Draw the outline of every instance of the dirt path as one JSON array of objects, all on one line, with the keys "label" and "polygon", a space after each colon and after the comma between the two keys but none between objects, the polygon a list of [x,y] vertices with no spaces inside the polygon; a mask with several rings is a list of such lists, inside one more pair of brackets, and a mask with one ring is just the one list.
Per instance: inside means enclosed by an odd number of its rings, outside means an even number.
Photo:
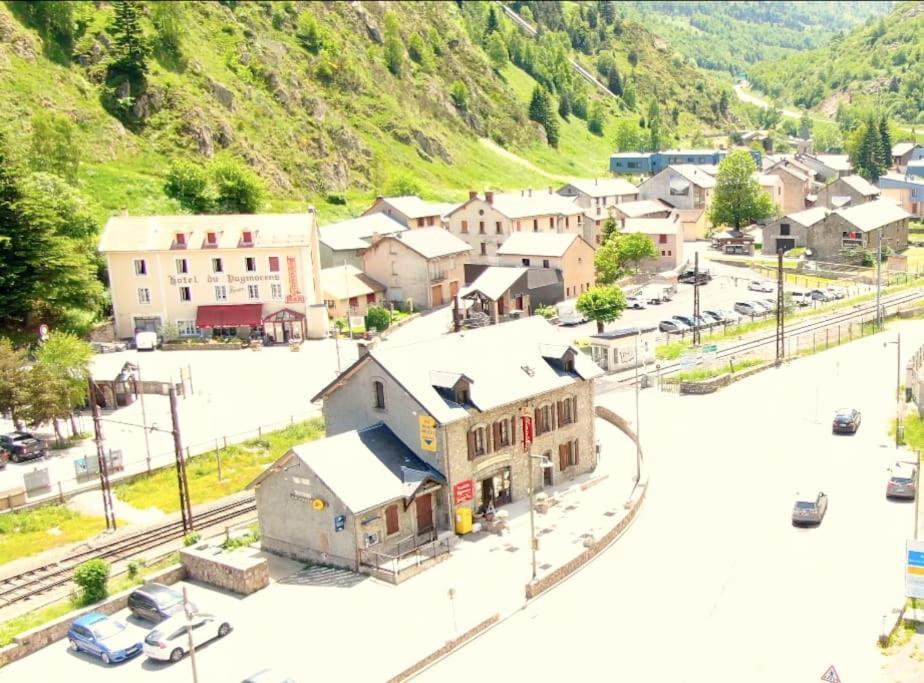
[{"label": "dirt path", "polygon": [[569,177],[550,173],[540,168],[529,161],[503,148],[488,138],[480,138],[479,142],[484,146],[501,156],[513,162],[521,165],[536,173],[555,181],[564,182],[568,182],[572,179]]}]

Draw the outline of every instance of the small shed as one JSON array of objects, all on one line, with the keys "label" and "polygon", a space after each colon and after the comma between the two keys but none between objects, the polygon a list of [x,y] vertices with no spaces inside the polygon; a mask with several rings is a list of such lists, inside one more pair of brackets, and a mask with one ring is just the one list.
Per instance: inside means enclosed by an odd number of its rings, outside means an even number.
[{"label": "small shed", "polygon": [[657,328],[653,326],[643,326],[614,330],[590,336],[592,358],[602,369],[609,373],[616,372],[644,365],[655,361],[655,352]]}]

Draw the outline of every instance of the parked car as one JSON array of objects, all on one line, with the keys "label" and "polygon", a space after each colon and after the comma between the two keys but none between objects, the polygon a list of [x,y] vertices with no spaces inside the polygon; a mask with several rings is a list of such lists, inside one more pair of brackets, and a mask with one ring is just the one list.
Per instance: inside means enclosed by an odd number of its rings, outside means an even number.
[{"label": "parked car", "polygon": [[724,324],[725,322],[724,318],[717,312],[708,310],[704,310],[703,313],[703,318],[708,321],[709,325],[712,326]]},{"label": "parked car", "polygon": [[647,303],[656,305],[665,302],[670,301],[675,291],[674,286],[662,285],[649,285],[644,288],[640,294],[641,298]]},{"label": "parked car", "polygon": [[3,448],[0,448],[0,469],[5,468],[10,458],[10,454],[9,451]]},{"label": "parked car", "polygon": [[916,495],[916,471],[914,465],[897,464],[895,467],[891,468],[886,490],[886,498],[899,498],[914,499]]},{"label": "parked car", "polygon": [[135,339],[135,348],[139,351],[153,351],[161,346],[162,340],[156,332],[147,331],[136,332]]},{"label": "parked car", "polygon": [[842,409],[837,411],[832,424],[832,429],[833,433],[856,433],[861,423],[861,412],[855,409]]},{"label": "parked car", "polygon": [[697,272],[691,269],[684,272],[678,276],[678,282],[689,284],[705,284],[711,281],[712,277],[709,271],[699,271]]},{"label": "parked car", "polygon": [[808,292],[798,290],[790,292],[789,293],[792,303],[799,306],[806,306],[811,305],[812,299]]},{"label": "parked car", "polygon": [[264,669],[250,676],[241,683],[295,683],[294,679],[288,677],[270,669]]},{"label": "parked car", "polygon": [[740,301],[733,304],[734,311],[742,315],[753,317],[762,315],[766,312],[763,308],[752,302],[744,301]]},{"label": "parked car", "polygon": [[638,295],[634,296],[626,297],[626,304],[627,308],[632,309],[639,310],[647,308],[646,302]]},{"label": "parked car", "polygon": [[699,326],[694,321],[693,317],[689,315],[675,315],[671,318],[676,321],[679,321],[684,324],[687,328],[692,329]]},{"label": "parked car", "polygon": [[717,318],[724,324],[729,324],[737,322],[741,317],[738,313],[724,309],[710,309],[703,312]]},{"label": "parked car", "polygon": [[10,460],[17,463],[28,460],[44,457],[47,453],[47,446],[45,442],[31,433],[22,431],[16,431],[4,435],[0,435],[0,448],[4,449],[8,451]]},{"label": "parked car", "polygon": [[765,305],[769,307],[770,311],[772,312],[776,311],[777,307],[777,302],[775,299],[767,298],[757,299],[757,302]]},{"label": "parked car", "polygon": [[231,631],[231,624],[210,614],[195,613],[190,616],[188,626],[186,613],[180,611],[162,622],[144,638],[144,653],[150,658],[159,660],[177,662],[185,656],[189,649],[188,627],[193,633],[193,642],[196,648],[213,639],[223,637]]},{"label": "parked car", "polygon": [[825,290],[832,299],[838,299],[838,300],[846,298],[847,292],[845,288],[841,287],[833,287],[827,287]]},{"label": "parked car", "polygon": [[670,320],[662,320],[659,324],[659,331],[668,333],[669,334],[681,334],[689,331],[693,328],[677,319],[672,319]]},{"label": "parked car", "polygon": [[100,658],[104,664],[118,663],[140,654],[142,650],[142,644],[139,638],[129,630],[125,624],[101,613],[91,612],[81,616],[73,622],[67,633],[67,637],[72,647],[77,651],[82,651]]},{"label": "parked car", "polygon": [[[128,596],[128,607],[134,616],[151,622],[157,623],[183,610],[183,595],[179,592],[166,586],[155,583],[149,583],[135,589]],[[190,603],[192,611],[196,611],[195,606]]]},{"label": "parked car", "polygon": [[748,285],[748,289],[752,291],[769,293],[774,291],[775,287],[770,283],[766,281],[756,280],[751,280]]},{"label": "parked car", "polygon": [[752,300],[748,303],[750,303],[759,310],[759,314],[766,314],[772,312],[772,308],[770,304],[763,300]]},{"label": "parked car", "polygon": [[813,301],[827,302],[832,300],[833,298],[826,290],[820,289],[812,289],[807,292],[809,296]]},{"label": "parked car", "polygon": [[795,526],[806,524],[820,524],[824,518],[828,505],[828,499],[825,493],[820,491],[814,495],[801,495],[797,493],[792,512],[792,524]]},{"label": "parked car", "polygon": [[576,300],[574,299],[560,302],[556,304],[556,311],[561,325],[576,325],[587,321],[586,316],[577,309]]}]

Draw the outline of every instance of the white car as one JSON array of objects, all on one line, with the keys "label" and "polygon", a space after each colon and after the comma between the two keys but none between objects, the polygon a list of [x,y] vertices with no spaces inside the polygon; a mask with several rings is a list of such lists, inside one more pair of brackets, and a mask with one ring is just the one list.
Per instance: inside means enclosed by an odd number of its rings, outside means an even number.
[{"label": "white car", "polygon": [[827,287],[825,291],[832,299],[842,299],[846,298],[847,292],[843,287],[833,287]]},{"label": "white car", "polygon": [[749,281],[748,288],[751,291],[763,292],[766,293],[773,292],[775,288],[771,283],[757,280]]},{"label": "white car", "polygon": [[[187,631],[187,615],[181,611],[162,622],[144,638],[144,652],[147,657],[158,660],[176,662],[182,659],[189,651],[189,639]],[[231,631],[231,625],[211,614],[195,613],[188,620],[192,631],[194,644],[196,648],[213,639],[223,637]]]},{"label": "white car", "polygon": [[626,298],[626,307],[629,309],[634,309],[638,310],[647,308],[647,304],[641,296],[631,296]]}]

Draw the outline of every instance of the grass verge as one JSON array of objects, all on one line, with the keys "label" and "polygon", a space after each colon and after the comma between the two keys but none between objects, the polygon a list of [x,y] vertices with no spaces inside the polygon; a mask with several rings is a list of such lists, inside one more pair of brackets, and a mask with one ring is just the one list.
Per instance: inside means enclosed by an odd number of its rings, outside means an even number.
[{"label": "grass verge", "polygon": [[[242,443],[190,458],[187,465],[187,474],[191,503],[198,504],[218,499],[240,491],[263,471],[266,465],[274,461],[295,445],[320,438],[324,435],[324,425],[322,419],[314,418]],[[116,487],[115,492],[119,499],[139,509],[154,507],[167,512],[179,511],[176,473],[173,468],[165,468],[150,475]]]},{"label": "grass verge", "polygon": [[0,515],[0,564],[72,543],[92,536],[105,529],[105,521],[103,517],[85,515],[74,511],[61,504],[53,504],[31,509],[11,512]]},{"label": "grass verge", "polygon": [[711,368],[699,368],[682,372],[670,377],[672,381],[701,381],[740,371],[766,363],[766,361],[759,359],[745,359],[733,364],[730,361],[728,365],[723,364],[717,367]]}]

